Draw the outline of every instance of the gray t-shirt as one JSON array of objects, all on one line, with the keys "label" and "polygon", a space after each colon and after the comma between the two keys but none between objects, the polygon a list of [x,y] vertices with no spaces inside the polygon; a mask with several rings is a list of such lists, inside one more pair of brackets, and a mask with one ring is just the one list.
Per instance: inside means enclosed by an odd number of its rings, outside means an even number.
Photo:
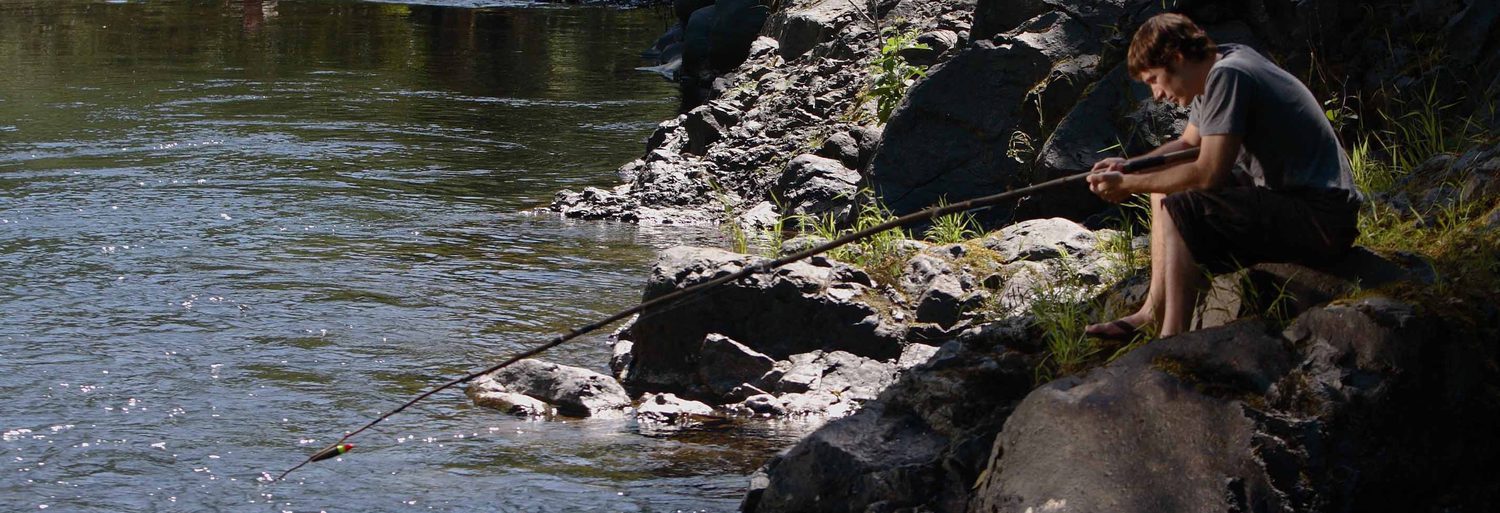
[{"label": "gray t-shirt", "polygon": [[1219,50],[1220,59],[1210,68],[1204,93],[1193,100],[1190,107],[1189,122],[1197,126],[1201,135],[1242,135],[1243,147],[1240,160],[1254,184],[1275,190],[1304,188],[1348,190],[1357,199],[1349,161],[1320,105],[1309,90],[1297,79],[1249,47],[1233,44],[1220,44]]}]

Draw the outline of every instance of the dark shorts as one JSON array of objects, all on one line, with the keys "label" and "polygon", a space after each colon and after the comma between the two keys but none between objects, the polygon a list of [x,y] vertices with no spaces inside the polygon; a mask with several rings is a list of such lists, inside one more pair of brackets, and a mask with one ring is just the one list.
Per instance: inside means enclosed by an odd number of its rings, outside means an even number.
[{"label": "dark shorts", "polygon": [[1293,262],[1317,266],[1332,263],[1345,255],[1358,235],[1357,218],[1360,203],[1342,189],[1280,191],[1259,187],[1243,187],[1197,190],[1170,194],[1163,199],[1163,206],[1173,220],[1195,260],[1212,273],[1223,273],[1256,263]]}]

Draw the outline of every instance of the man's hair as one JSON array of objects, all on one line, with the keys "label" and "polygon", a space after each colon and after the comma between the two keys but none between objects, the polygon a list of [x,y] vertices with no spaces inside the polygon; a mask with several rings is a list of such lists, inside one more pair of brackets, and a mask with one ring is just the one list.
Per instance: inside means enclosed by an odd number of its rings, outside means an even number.
[{"label": "man's hair", "polygon": [[1197,61],[1212,57],[1217,51],[1217,46],[1202,29],[1185,16],[1174,13],[1163,13],[1148,19],[1136,32],[1129,48],[1127,59],[1129,74],[1134,77],[1151,68],[1170,68],[1169,64],[1173,55],[1180,53],[1184,58]]}]

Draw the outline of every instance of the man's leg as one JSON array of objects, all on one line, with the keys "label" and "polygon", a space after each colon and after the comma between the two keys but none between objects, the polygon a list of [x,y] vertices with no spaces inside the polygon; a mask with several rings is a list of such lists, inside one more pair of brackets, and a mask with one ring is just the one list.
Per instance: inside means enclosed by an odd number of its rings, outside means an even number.
[{"label": "man's leg", "polygon": [[1187,332],[1192,318],[1192,314],[1204,281],[1196,261],[1186,244],[1169,212],[1160,209],[1153,220],[1153,238],[1159,231],[1161,239],[1161,266],[1157,267],[1157,257],[1153,254],[1153,287],[1158,270],[1162,279],[1161,286],[1157,295],[1163,303],[1160,336],[1164,337]]},{"label": "man's leg", "polygon": [[1150,267],[1150,279],[1147,295],[1144,302],[1139,310],[1116,321],[1094,324],[1086,327],[1086,334],[1109,337],[1123,330],[1118,326],[1112,326],[1115,322],[1122,321],[1138,329],[1156,320],[1165,307],[1164,287],[1165,273],[1164,267],[1166,258],[1163,248],[1163,233],[1165,229],[1160,225],[1170,217],[1162,206],[1164,194],[1152,193],[1150,197],[1152,216],[1149,235]]}]

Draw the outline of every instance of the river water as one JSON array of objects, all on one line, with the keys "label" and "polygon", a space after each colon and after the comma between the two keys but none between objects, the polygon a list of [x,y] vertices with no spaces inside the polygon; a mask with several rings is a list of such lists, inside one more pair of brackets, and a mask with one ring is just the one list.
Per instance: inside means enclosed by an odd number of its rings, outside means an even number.
[{"label": "river water", "polygon": [[[756,425],[650,434],[630,420],[525,420],[474,407],[458,390],[441,394],[356,438],[354,454],[312,465],[273,485],[263,480],[422,390],[635,302],[657,249],[681,243],[718,244],[718,233],[569,220],[528,213],[561,188],[616,184],[612,169],[640,154],[643,137],[676,107],[675,91],[659,77],[632,70],[667,22],[664,11],[437,1],[422,5],[315,0],[98,2],[8,0],[0,4],[0,366],[0,509],[7,511],[658,511],[734,509],[755,465],[799,434],[796,427]],[[547,359],[604,371],[609,352],[603,334],[564,345]]]}]

